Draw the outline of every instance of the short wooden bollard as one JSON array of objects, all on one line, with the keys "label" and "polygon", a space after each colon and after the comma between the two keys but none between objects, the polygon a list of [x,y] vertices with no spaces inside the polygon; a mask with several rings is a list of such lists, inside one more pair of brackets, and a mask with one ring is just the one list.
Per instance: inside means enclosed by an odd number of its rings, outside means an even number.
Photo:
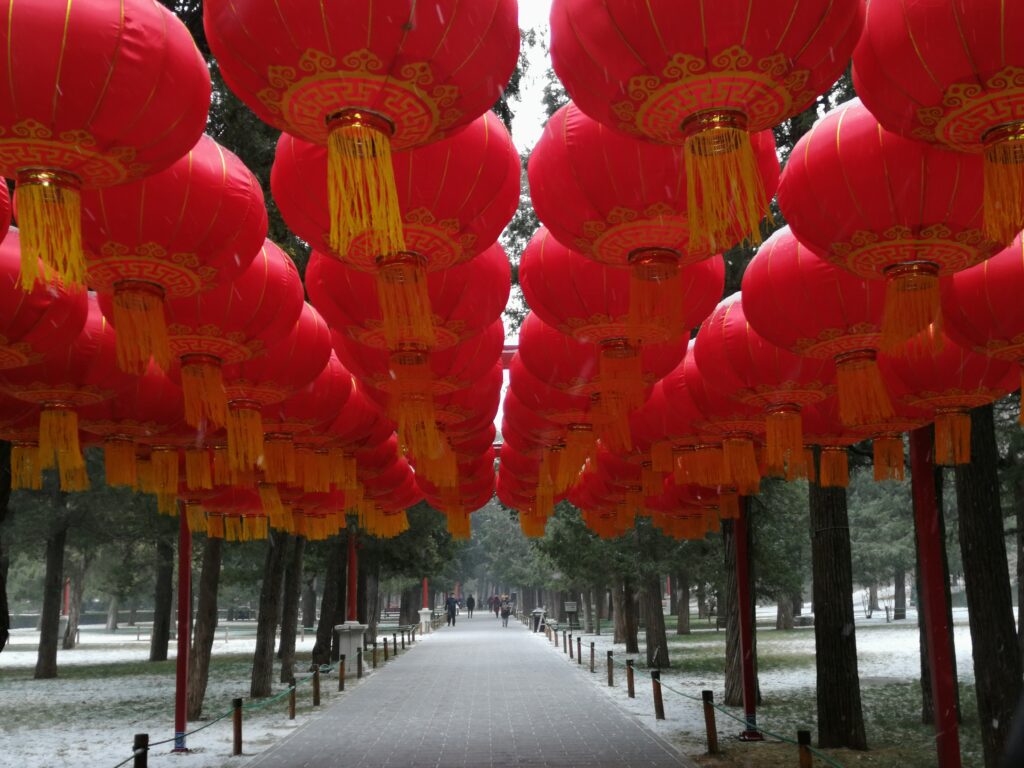
[{"label": "short wooden bollard", "polygon": [[392,638],[392,643],[393,654],[396,658],[399,650],[398,646],[397,633],[393,633]]},{"label": "short wooden bollard", "polygon": [[339,658],[338,667],[338,691],[342,693],[345,689],[345,680],[346,670],[345,666],[346,658],[346,654],[341,654]]},{"label": "short wooden bollard", "polygon": [[702,696],[705,722],[707,737],[707,753],[710,755],[718,754],[718,740],[716,720],[713,695],[713,691],[709,690],[702,690]]},{"label": "short wooden bollard", "polygon": [[809,730],[798,730],[797,737],[799,752],[799,764],[800,768],[812,768],[812,762],[813,756],[810,748],[811,740],[811,734]]},{"label": "short wooden bollard", "polygon": [[363,651],[361,648],[357,648],[357,679],[361,679],[363,675]]},{"label": "short wooden bollard", "polygon": [[290,689],[289,693],[288,716],[288,720],[294,720],[296,715],[296,681],[294,677],[292,677],[289,683]]},{"label": "short wooden bollard", "polygon": [[665,716],[660,679],[660,670],[651,670],[652,689],[655,714],[657,720],[664,720]]},{"label": "short wooden bollard", "polygon": [[562,638],[563,654],[569,654],[569,648],[567,644],[567,636],[568,634],[566,630],[562,630]]},{"label": "short wooden bollard", "polygon": [[135,735],[133,741],[133,752],[134,756],[133,763],[133,768],[147,768],[148,764],[149,734],[144,733]]},{"label": "short wooden bollard", "polygon": [[388,638],[384,636],[383,645],[383,650],[384,660],[386,663],[389,659],[389,649]]},{"label": "short wooden bollard", "polygon": [[372,668],[376,669],[378,661],[377,656],[377,644],[375,640],[372,646]]},{"label": "short wooden bollard", "polygon": [[608,687],[613,687],[614,683],[613,670],[613,651],[609,650],[607,653],[607,681]]},{"label": "short wooden bollard", "polygon": [[319,666],[314,672],[312,682],[312,692],[313,706],[316,707],[320,706],[321,701],[320,676]]},{"label": "short wooden bollard", "polygon": [[243,698],[234,698],[232,703],[233,709],[233,745],[232,756],[240,756],[243,750],[242,743],[242,732]]},{"label": "short wooden bollard", "polygon": [[592,641],[590,644],[590,672],[593,673],[595,672],[595,642]]},{"label": "short wooden bollard", "polygon": [[568,637],[568,651],[569,659],[574,661],[574,650],[573,637],[571,632]]},{"label": "short wooden bollard", "polygon": [[632,659],[626,659],[626,666],[627,688],[627,694],[629,698],[635,698],[634,676],[633,661]]},{"label": "short wooden bollard", "polygon": [[577,635],[576,642],[576,657],[578,665],[582,665],[582,643],[581,638]]}]

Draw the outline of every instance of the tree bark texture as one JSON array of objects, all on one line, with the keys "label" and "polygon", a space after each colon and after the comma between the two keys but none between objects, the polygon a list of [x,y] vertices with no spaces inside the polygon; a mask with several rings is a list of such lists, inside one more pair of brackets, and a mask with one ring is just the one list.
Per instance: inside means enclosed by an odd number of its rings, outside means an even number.
[{"label": "tree bark texture", "polygon": [[55,519],[46,541],[44,591],[40,630],[40,642],[34,675],[34,679],[48,679],[57,677],[57,655],[62,594],[64,577],[63,569],[68,527],[66,504],[66,494],[55,490],[53,497]]},{"label": "tree bark texture", "polygon": [[71,563],[66,563],[67,575],[70,579],[70,589],[68,611],[68,618],[62,640],[62,650],[71,650],[76,647],[85,585],[85,579],[93,555],[84,553],[68,559]]},{"label": "tree bark texture", "polygon": [[201,568],[197,593],[198,598],[194,623],[192,643],[189,651],[187,707],[187,719],[191,721],[201,717],[208,680],[210,660],[218,621],[218,593],[223,551],[223,539],[207,537],[204,544]]},{"label": "tree bark texture", "polygon": [[639,621],[637,595],[631,579],[625,578],[623,584],[623,594],[624,604],[623,617],[625,638],[624,639],[626,653],[639,653],[638,636],[638,627]]},{"label": "tree bark texture", "polygon": [[613,642],[617,644],[626,642],[625,609],[625,594],[624,579],[620,578],[616,578],[612,588],[613,616],[614,627]]},{"label": "tree bark texture", "polygon": [[971,416],[971,464],[957,466],[955,470],[960,542],[970,625],[979,717],[986,768],[997,766],[1004,749],[1021,689],[1022,668],[1014,623],[1009,575],[1006,557],[997,465],[998,459],[992,405],[972,410]]},{"label": "tree bark texture", "polygon": [[645,637],[647,665],[652,668],[666,668],[670,666],[666,628],[662,600],[662,578],[657,574],[647,574],[643,580],[643,587],[645,595],[646,614],[645,619],[646,628]]},{"label": "tree bark texture", "polygon": [[676,635],[682,635],[690,634],[691,630],[690,625],[690,589],[689,572],[683,568],[676,574],[673,592],[677,594],[677,610]]},{"label": "tree bark texture", "polygon": [[776,630],[792,630],[794,627],[793,604],[790,596],[781,593],[778,598],[776,625]]},{"label": "tree bark texture", "polygon": [[584,615],[584,632],[591,634],[594,632],[594,622],[590,599],[590,590],[586,589],[581,591],[578,598],[582,606]]},{"label": "tree bark texture", "polygon": [[278,656],[280,660],[280,683],[287,683],[295,675],[295,649],[298,626],[300,594],[302,586],[302,576],[304,555],[306,540],[301,536],[294,536],[291,543],[284,578],[282,620]]},{"label": "tree bark texture", "polygon": [[854,621],[852,568],[846,488],[823,488],[815,483],[809,483],[811,533],[817,681],[817,718],[819,745],[823,748],[867,749],[860,694]]},{"label": "tree bark texture", "polygon": [[154,596],[154,609],[149,658],[150,661],[167,661],[171,624],[174,571],[175,548],[170,537],[161,537],[156,543],[156,576]]},{"label": "tree bark texture", "polygon": [[316,639],[312,653],[313,664],[322,665],[330,662],[332,645],[334,641],[334,628],[339,599],[339,586],[340,582],[339,571],[343,571],[344,538],[339,536],[327,541],[328,546],[324,587],[321,598],[320,618],[317,626]]},{"label": "tree bark texture", "polygon": [[732,520],[722,521],[721,529],[724,555],[725,588],[718,605],[718,618],[724,615],[726,622],[726,644],[725,697],[724,701],[727,706],[743,706],[742,654],[741,652],[738,607],[734,525]]},{"label": "tree bark texture", "polygon": [[251,698],[262,698],[270,695],[272,691],[272,683],[275,639],[283,573],[290,535],[272,530],[269,534],[260,594],[256,641],[251,678],[250,694]]},{"label": "tree bark texture", "polygon": [[894,599],[893,620],[906,620],[906,570],[902,567],[895,568],[894,579]]},{"label": "tree bark texture", "polygon": [[878,600],[878,586],[877,582],[872,582],[869,586],[869,611],[873,612],[881,610]]},{"label": "tree bark texture", "polygon": [[6,539],[4,535],[5,522],[12,516],[9,505],[12,479],[10,465],[11,444],[6,441],[0,441],[0,654],[8,643],[11,623],[6,584],[10,559]]},{"label": "tree bark texture", "polygon": [[105,629],[108,631],[116,631],[119,627],[119,614],[121,601],[119,595],[112,595],[108,604],[106,624]]},{"label": "tree bark texture", "polygon": [[317,578],[314,576],[306,580],[302,593],[302,626],[307,629],[312,629],[316,626],[317,586]]}]

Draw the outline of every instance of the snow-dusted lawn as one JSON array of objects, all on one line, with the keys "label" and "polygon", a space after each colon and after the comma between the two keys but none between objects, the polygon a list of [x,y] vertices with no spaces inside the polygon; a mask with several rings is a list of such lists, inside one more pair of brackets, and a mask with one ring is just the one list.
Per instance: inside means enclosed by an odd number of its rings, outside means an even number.
[{"label": "snow-dusted lawn", "polygon": [[[96,627],[83,627],[78,649],[57,652],[60,678],[38,682],[32,679],[39,634],[31,630],[13,631],[11,644],[0,656],[0,765],[21,768],[62,767],[110,768],[130,756],[134,733],[148,733],[152,742],[174,737],[174,668],[175,644],[171,642],[169,662],[148,663],[149,641],[145,633],[137,641],[134,627],[110,633]],[[247,697],[255,641],[250,624],[231,628],[226,643],[222,623],[214,646],[204,714],[211,719],[229,710],[234,697]],[[241,765],[244,761],[230,757],[232,732],[230,717],[188,738],[189,755],[170,754],[173,743],[152,748],[148,764],[181,768],[215,768]],[[310,685],[299,686],[296,721],[287,720],[287,699],[244,714],[244,756],[254,756],[318,714],[312,707]],[[304,640],[298,638],[296,671],[303,675],[316,637],[308,631]],[[333,674],[322,683],[323,704],[338,696],[337,679]],[[203,725],[205,721],[188,724],[190,729]]]}]

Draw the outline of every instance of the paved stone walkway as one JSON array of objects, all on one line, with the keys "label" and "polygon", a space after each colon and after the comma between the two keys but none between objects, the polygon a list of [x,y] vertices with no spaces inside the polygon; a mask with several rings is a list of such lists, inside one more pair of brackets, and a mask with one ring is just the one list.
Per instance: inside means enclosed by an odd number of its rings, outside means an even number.
[{"label": "paved stone walkway", "polygon": [[661,768],[687,766],[672,747],[647,730],[594,686],[585,672],[512,619],[506,629],[488,612],[478,612],[470,621],[463,612],[454,628],[442,628],[346,694],[334,700],[325,711],[251,764],[260,768],[398,768],[515,767]]}]

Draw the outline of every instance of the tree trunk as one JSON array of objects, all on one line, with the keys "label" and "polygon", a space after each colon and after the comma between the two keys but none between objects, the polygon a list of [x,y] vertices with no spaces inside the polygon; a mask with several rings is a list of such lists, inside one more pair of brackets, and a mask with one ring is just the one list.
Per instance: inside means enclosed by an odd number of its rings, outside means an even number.
[{"label": "tree trunk", "polygon": [[639,653],[638,636],[638,621],[637,602],[634,588],[631,579],[627,577],[623,579],[623,626],[625,649],[625,653]]},{"label": "tree trunk", "polygon": [[778,603],[776,625],[776,630],[792,630],[794,626],[793,605],[791,596],[786,594],[780,594],[778,597]]},{"label": "tree trunk", "polygon": [[697,585],[695,590],[698,610],[698,619],[704,619],[708,618],[706,584],[701,580]]},{"label": "tree trunk", "polygon": [[149,658],[150,661],[167,661],[173,605],[172,600],[173,593],[175,548],[169,538],[161,536],[156,545],[156,578],[154,598],[154,609]]},{"label": "tree trunk", "polygon": [[593,603],[594,619],[594,631],[596,635],[601,635],[601,629],[603,594],[602,588],[598,587],[593,587],[590,591],[589,595]]},{"label": "tree trunk", "polygon": [[8,642],[11,622],[6,587],[6,582],[9,569],[9,555],[6,538],[4,534],[5,524],[12,516],[9,506],[9,501],[12,480],[10,466],[11,443],[5,441],[0,441],[0,653],[2,653]]},{"label": "tree trunk", "polygon": [[670,666],[666,628],[662,600],[662,580],[658,574],[649,574],[643,578],[643,586],[645,594],[646,611],[645,620],[646,628],[645,637],[647,665],[652,668],[665,668]]},{"label": "tree trunk", "polygon": [[298,626],[300,593],[302,585],[303,560],[306,541],[301,535],[293,538],[286,569],[284,583],[282,620],[278,656],[281,663],[279,681],[286,684],[295,674],[295,649]]},{"label": "tree trunk", "polygon": [[204,544],[202,562],[197,594],[198,599],[189,654],[187,693],[187,720],[196,720],[201,717],[208,680],[210,660],[218,621],[218,596],[224,539],[207,537]]},{"label": "tree trunk", "polygon": [[960,542],[970,625],[979,717],[986,768],[993,768],[998,764],[1007,740],[1021,689],[1022,668],[1014,623],[1010,583],[1006,556],[997,467],[998,460],[992,404],[971,411],[971,464],[957,466],[955,470]]},{"label": "tree trunk", "polygon": [[[374,607],[378,610],[371,610],[369,598],[369,584],[368,579],[370,566],[365,557],[360,557],[357,563],[357,615],[359,623],[368,625],[375,631],[379,621],[380,614],[378,601],[374,599]],[[375,587],[374,592],[379,592],[379,588]],[[371,612],[373,614],[371,622]]]},{"label": "tree trunk", "polygon": [[307,629],[312,629],[316,626],[317,584],[317,578],[314,576],[306,580],[303,588],[301,605],[302,607],[302,626]]},{"label": "tree trunk", "polygon": [[741,649],[738,604],[735,533],[733,520],[722,521],[721,529],[724,554],[725,588],[718,602],[716,621],[723,616],[726,620],[726,645],[725,694],[724,703],[728,706],[743,706],[742,647]]},{"label": "tree trunk", "polygon": [[584,633],[594,634],[594,623],[593,614],[590,601],[590,590],[582,590],[578,598],[582,604],[584,616]]},{"label": "tree trunk", "polygon": [[116,631],[119,627],[119,621],[120,599],[118,595],[112,595],[108,604],[106,623],[105,627],[107,631]]},{"label": "tree trunk", "polygon": [[669,615],[677,615],[678,609],[678,585],[675,578],[670,576],[667,577],[669,598]]},{"label": "tree trunk", "polygon": [[334,635],[335,617],[339,600],[338,586],[340,582],[339,571],[343,569],[343,560],[345,548],[345,537],[338,536],[327,541],[327,553],[326,572],[321,600],[320,614],[312,656],[313,663],[319,665],[329,663],[331,659],[331,652]]},{"label": "tree trunk", "polygon": [[62,641],[62,649],[69,650],[76,648],[77,636],[81,614],[81,609],[84,592],[85,578],[92,556],[83,554],[70,559],[68,572],[71,582],[71,588],[69,598],[68,619]]},{"label": "tree trunk", "polygon": [[35,679],[48,679],[57,677],[57,656],[62,594],[64,579],[63,571],[64,557],[68,526],[65,492],[54,491],[53,498],[55,520],[46,541],[44,591],[40,630],[40,642],[34,676]]},{"label": "tree trunk", "polygon": [[791,595],[790,598],[792,606],[792,612],[794,616],[801,616],[803,607],[803,597],[802,592],[798,590]]},{"label": "tree trunk", "polygon": [[894,599],[893,620],[906,620],[906,574],[905,570],[902,566],[895,569],[894,578]]},{"label": "tree trunk", "polygon": [[[823,488],[815,483],[809,483],[809,492],[812,545],[813,598],[815,610],[815,629],[817,684],[817,719],[819,746],[826,748],[844,747],[862,750],[867,749],[860,694],[852,596],[853,586],[846,488]],[[820,452],[815,449],[815,462],[820,462]]]},{"label": "tree trunk", "polygon": [[271,531],[268,538],[259,602],[256,644],[251,675],[250,698],[259,698],[270,696],[272,689],[274,647],[284,565],[290,538],[289,534]]},{"label": "tree trunk", "polygon": [[675,581],[675,589],[672,591],[678,593],[677,602],[677,615],[676,634],[681,635],[690,634],[691,630],[690,625],[690,591],[689,572],[683,568],[677,574]]}]

